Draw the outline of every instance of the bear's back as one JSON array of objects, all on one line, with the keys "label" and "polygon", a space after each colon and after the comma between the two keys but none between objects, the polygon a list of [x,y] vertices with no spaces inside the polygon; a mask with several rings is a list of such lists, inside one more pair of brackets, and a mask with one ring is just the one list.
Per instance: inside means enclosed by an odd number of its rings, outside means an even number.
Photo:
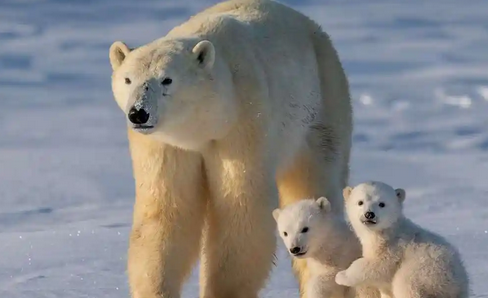
[{"label": "bear's back", "polygon": [[304,36],[303,32],[321,32],[320,26],[303,14],[291,8],[280,3],[268,0],[232,0],[219,3],[202,11],[191,17],[187,21],[176,27],[168,33],[167,37],[181,37],[194,36],[207,37],[224,33],[226,37],[232,36],[246,38],[246,33],[256,38],[263,38],[263,40],[276,39],[293,37],[293,41],[299,41],[294,38],[307,38],[310,36]]}]

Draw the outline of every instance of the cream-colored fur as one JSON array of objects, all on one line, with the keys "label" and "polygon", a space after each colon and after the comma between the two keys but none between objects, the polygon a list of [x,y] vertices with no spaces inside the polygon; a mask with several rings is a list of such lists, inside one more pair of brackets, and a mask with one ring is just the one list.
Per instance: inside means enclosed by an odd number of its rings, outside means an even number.
[{"label": "cream-colored fur", "polygon": [[[115,42],[110,49],[110,58],[113,70],[112,87],[116,101],[128,118],[129,138],[136,185],[136,200],[128,260],[128,272],[132,296],[136,298],[180,297],[181,286],[200,254],[201,260],[201,298],[256,298],[270,273],[276,245],[275,228],[271,212],[279,203],[283,206],[304,198],[325,195],[331,200],[332,212],[339,214],[343,209],[341,191],[347,183],[352,124],[352,112],[347,81],[338,57],[328,37],[315,22],[286,6],[266,0],[223,2],[203,11],[169,32],[167,36],[132,50],[122,42]],[[302,288],[308,277],[306,263],[300,261],[293,264]],[[129,117],[132,111],[146,111],[134,120]]]},{"label": "cream-colored fur", "polygon": [[310,278],[306,286],[307,298],[321,298],[325,297],[338,298],[352,297],[369,298],[375,298],[380,296],[379,292],[374,288],[360,286],[356,288],[346,287],[335,283],[335,277],[338,272],[344,270],[355,260],[361,256],[361,245],[342,215],[331,212],[330,201],[323,196],[316,200],[302,200],[287,206],[282,209],[277,208],[272,213],[277,225],[279,233],[288,251],[293,258],[306,259],[310,274]]},{"label": "cream-colored fur", "polygon": [[426,230],[404,217],[402,207],[406,192],[402,189],[394,190],[391,186],[380,182],[369,182],[360,184],[354,188],[346,187],[344,193],[347,214],[350,222],[362,244],[363,252],[363,257],[355,260],[347,270],[339,272],[336,277],[336,283],[347,286],[370,285],[379,288],[383,297],[408,298],[465,298],[469,296],[469,283],[468,276],[459,253],[456,248],[449,243],[441,236]]}]

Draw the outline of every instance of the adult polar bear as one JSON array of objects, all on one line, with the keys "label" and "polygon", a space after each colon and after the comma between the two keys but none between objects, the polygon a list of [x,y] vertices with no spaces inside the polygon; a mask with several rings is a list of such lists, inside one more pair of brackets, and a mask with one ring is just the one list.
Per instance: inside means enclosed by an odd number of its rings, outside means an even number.
[{"label": "adult polar bear", "polygon": [[[128,134],[136,187],[136,198],[128,260],[128,273],[132,296],[136,298],[179,297],[182,285],[200,255],[201,261],[201,298],[256,298],[271,271],[276,244],[275,225],[271,211],[278,206],[278,197],[282,206],[304,198],[328,197],[335,212],[343,212],[342,189],[346,186],[351,143],[352,113],[348,83],[336,52],[327,36],[316,23],[300,13],[281,4],[267,0],[234,1],[219,3],[197,14],[162,38],[132,50],[120,41],[110,47],[110,60],[113,68],[112,85],[115,99],[128,118]],[[307,278],[306,262],[295,260],[294,267],[302,288]]]}]

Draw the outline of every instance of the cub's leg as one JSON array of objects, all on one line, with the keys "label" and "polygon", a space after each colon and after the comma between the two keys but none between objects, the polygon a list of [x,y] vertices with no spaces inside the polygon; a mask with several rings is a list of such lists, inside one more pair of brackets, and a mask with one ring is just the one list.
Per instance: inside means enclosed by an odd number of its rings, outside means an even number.
[{"label": "cub's leg", "polygon": [[391,276],[387,276],[391,271],[387,266],[388,264],[385,266],[377,262],[372,262],[364,258],[359,258],[352,263],[346,270],[341,271],[337,274],[335,279],[336,283],[345,286],[351,287],[355,287],[363,285],[374,285],[387,283],[391,281]]},{"label": "cub's leg", "polygon": [[348,298],[350,297],[345,295],[347,295],[347,288],[336,284],[332,276],[314,276],[309,279],[307,283],[306,289],[308,298]]}]

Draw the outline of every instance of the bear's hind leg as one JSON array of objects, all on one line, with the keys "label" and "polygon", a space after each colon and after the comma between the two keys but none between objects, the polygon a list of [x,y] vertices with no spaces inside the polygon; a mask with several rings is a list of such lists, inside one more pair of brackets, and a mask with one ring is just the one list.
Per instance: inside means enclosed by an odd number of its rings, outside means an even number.
[{"label": "bear's hind leg", "polygon": [[[334,159],[332,152],[328,152],[326,148],[322,148],[313,144],[310,146],[305,146],[295,159],[291,165],[278,173],[277,180],[280,196],[280,206],[283,207],[303,199],[316,199],[321,196],[325,196],[331,201],[333,209],[337,211],[342,210],[342,190],[345,186],[345,177],[347,177],[347,164],[342,164],[342,159]],[[294,273],[298,280],[300,287],[300,297],[306,298],[306,285],[309,279],[309,273],[307,267],[306,259],[300,259],[292,258],[292,266]],[[328,135],[318,132],[313,131],[310,136],[313,138],[317,136],[325,138]],[[311,143],[320,143],[320,140]]]}]

